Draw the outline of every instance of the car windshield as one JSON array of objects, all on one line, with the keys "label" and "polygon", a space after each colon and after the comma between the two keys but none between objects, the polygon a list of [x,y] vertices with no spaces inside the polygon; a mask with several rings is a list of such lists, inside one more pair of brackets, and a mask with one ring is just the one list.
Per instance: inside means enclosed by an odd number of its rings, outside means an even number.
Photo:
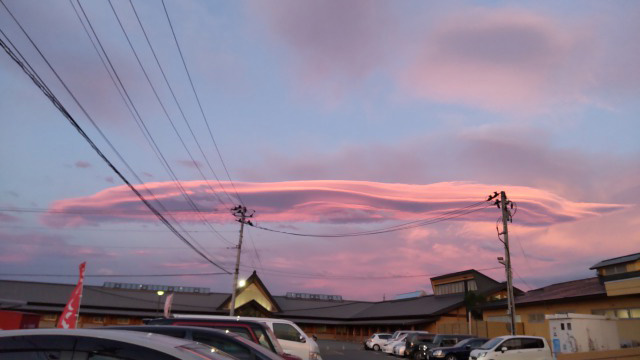
[{"label": "car windshield", "polygon": [[223,360],[232,360],[237,359],[228,354],[217,349],[216,348],[199,343],[193,343],[180,346],[175,348],[179,350],[188,353],[197,355],[200,358],[206,359]]},{"label": "car windshield", "polygon": [[488,341],[480,347],[480,349],[487,350],[491,349],[494,347],[504,339],[500,337],[498,337]]},{"label": "car windshield", "polygon": [[[275,350],[271,350],[280,355],[284,353],[284,351],[272,330],[267,326],[265,326],[265,332],[267,336],[268,339],[275,349]],[[260,340],[260,344],[264,346],[264,344],[262,344],[262,340]]]},{"label": "car windshield", "polygon": [[476,339],[470,338],[469,339],[465,339],[459,342],[452,347],[463,347],[470,343],[471,342],[475,340]]}]

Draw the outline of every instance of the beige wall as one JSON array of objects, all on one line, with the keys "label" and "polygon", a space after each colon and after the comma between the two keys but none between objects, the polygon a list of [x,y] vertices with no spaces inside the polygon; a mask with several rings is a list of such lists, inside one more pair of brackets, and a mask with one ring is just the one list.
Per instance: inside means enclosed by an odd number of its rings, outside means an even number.
[{"label": "beige wall", "polygon": [[[631,296],[609,297],[604,299],[576,301],[573,302],[530,305],[526,306],[522,305],[516,305],[516,314],[520,315],[524,328],[523,330],[525,335],[540,336],[550,339],[549,328],[549,324],[547,320],[539,323],[529,321],[529,314],[544,314],[548,315],[563,312],[568,312],[586,314],[592,314],[592,310],[625,308],[640,307],[640,296],[635,295]],[[640,319],[623,319],[618,321],[618,329],[621,340],[634,340],[640,342]],[[490,316],[505,315],[505,309],[499,309],[497,310],[486,310],[483,315],[484,321]]]}]

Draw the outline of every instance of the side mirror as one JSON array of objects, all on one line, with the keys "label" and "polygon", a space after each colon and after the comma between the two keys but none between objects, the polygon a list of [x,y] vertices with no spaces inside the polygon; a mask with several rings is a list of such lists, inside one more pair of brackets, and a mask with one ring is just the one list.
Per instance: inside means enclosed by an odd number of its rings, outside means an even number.
[{"label": "side mirror", "polygon": [[299,342],[304,343],[306,343],[306,338],[301,335],[300,334],[299,341]]},{"label": "side mirror", "polygon": [[312,336],[312,339],[313,337],[314,341],[317,341],[318,338],[317,337],[314,333]]},{"label": "side mirror", "polygon": [[467,345],[466,344],[465,349],[469,350],[467,349],[471,349],[471,345]]},{"label": "side mirror", "polygon": [[502,354],[503,353],[508,350],[508,348],[503,346],[501,349]]}]

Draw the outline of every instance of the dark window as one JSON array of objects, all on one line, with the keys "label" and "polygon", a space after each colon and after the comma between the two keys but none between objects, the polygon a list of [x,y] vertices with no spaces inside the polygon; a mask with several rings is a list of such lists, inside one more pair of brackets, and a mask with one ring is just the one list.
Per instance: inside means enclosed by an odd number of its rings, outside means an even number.
[{"label": "dark window", "polygon": [[453,338],[449,339],[443,339],[440,346],[445,347],[450,347],[454,345],[458,342],[457,339]]},{"label": "dark window", "polygon": [[176,360],[173,356],[168,355],[155,350],[136,345],[113,340],[83,337],[79,337],[75,353],[80,355],[88,360],[104,360],[121,359],[126,360],[143,359],[166,360]]},{"label": "dark window", "polygon": [[572,330],[572,326],[571,323],[567,323],[567,330]]},{"label": "dark window", "polygon": [[160,328],[156,329],[154,328],[148,329],[150,328],[146,328],[141,331],[146,331],[150,332],[164,335],[179,338],[186,338],[186,333],[185,331],[181,329],[165,328]]},{"label": "dark window", "polygon": [[521,349],[523,348],[522,343],[522,339],[518,338],[513,338],[505,341],[498,348],[499,351],[501,349],[506,346],[507,350],[514,350]]},{"label": "dark window", "polygon": [[38,335],[32,335],[30,336],[16,336],[0,338],[0,347],[3,351],[18,350],[51,350],[72,351],[77,337],[72,336]]},{"label": "dark window", "polygon": [[301,342],[301,334],[292,326],[288,324],[282,323],[273,323],[273,329],[276,336],[279,339],[291,341]]},{"label": "dark window", "polygon": [[565,330],[565,328],[564,323],[561,323],[561,330]]},{"label": "dark window", "polygon": [[204,344],[212,346],[220,350],[230,354],[242,360],[247,359],[251,359],[251,351],[239,345],[234,342],[224,339],[216,337],[211,336],[210,334],[194,332],[192,335],[193,340]]},{"label": "dark window", "polygon": [[382,339],[388,339],[392,336],[390,335],[379,335],[379,338]]},{"label": "dark window", "polygon": [[523,338],[521,339],[522,343],[522,348],[527,349],[531,349],[544,348],[544,344],[542,340],[541,339],[527,338]]}]

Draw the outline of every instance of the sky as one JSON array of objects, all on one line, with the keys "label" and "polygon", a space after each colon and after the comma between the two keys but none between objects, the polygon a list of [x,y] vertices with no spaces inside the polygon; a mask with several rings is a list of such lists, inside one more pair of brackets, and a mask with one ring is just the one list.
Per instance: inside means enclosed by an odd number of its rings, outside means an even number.
[{"label": "sky", "polygon": [[[640,41],[640,4],[634,1],[436,2],[408,1],[164,1],[140,1],[69,1],[4,0],[0,10],[1,40],[14,46],[113,165],[195,247],[212,261],[206,261],[158,220],[3,50],[0,60],[0,279],[75,283],[80,262],[87,261],[86,284],[101,285],[104,281],[209,287],[214,292],[231,292],[231,275],[136,276],[215,273],[233,271],[240,226],[229,209],[241,203],[255,213],[244,233],[240,273],[246,279],[255,269],[273,296],[293,292],[339,295],[347,299],[377,301],[419,289],[431,293],[430,277],[474,268],[499,281],[505,281],[504,268],[495,259],[505,254],[496,230],[502,212],[486,197],[502,190],[515,205],[509,231],[515,285],[524,291],[559,282],[596,276],[589,267],[602,260],[640,252]],[[326,235],[372,232],[376,234],[338,237],[319,237],[285,234]],[[399,231],[377,232],[407,223],[415,225]]]}]

